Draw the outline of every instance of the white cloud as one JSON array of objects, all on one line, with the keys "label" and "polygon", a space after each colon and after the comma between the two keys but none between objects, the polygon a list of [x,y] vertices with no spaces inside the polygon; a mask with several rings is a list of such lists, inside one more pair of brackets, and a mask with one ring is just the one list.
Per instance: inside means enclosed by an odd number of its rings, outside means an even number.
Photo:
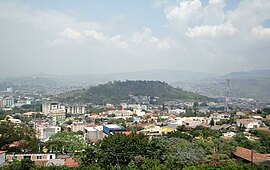
[{"label": "white cloud", "polygon": [[226,15],[225,17],[224,8],[225,4],[223,0],[210,0],[208,5],[201,11],[200,17],[202,21],[202,24],[207,25],[215,25],[222,24],[224,22]]},{"label": "white cloud", "polygon": [[207,3],[212,4],[223,4],[224,2],[224,0],[209,0],[209,2]]},{"label": "white cloud", "polygon": [[[96,41],[100,43],[99,45],[102,46],[106,47],[127,48],[128,46],[128,44],[123,40],[121,35],[107,36],[105,35],[101,32],[94,30],[84,30],[82,33],[78,31],[76,31],[70,28],[66,28],[61,32],[60,33],[60,37],[50,42],[54,45],[65,45],[69,44],[73,45],[77,43],[81,44],[86,45],[86,46],[91,44],[92,40]],[[64,38],[69,38],[67,39],[62,39]]]},{"label": "white cloud", "polygon": [[[198,0],[194,0],[190,1],[184,1],[180,2],[177,6],[173,8],[166,13],[166,17],[170,23],[174,25],[178,28],[182,30],[189,26],[193,24],[196,24],[196,20],[198,19],[198,13],[199,15],[202,7],[202,6],[201,2]],[[192,20],[190,19],[193,18]]]},{"label": "white cloud", "polygon": [[98,32],[94,30],[86,30],[85,29],[84,34],[86,37],[91,37],[97,40],[105,40],[106,38],[102,32]]},{"label": "white cloud", "polygon": [[212,26],[207,25],[197,26],[193,28],[189,28],[187,33],[186,34],[187,36],[192,38],[197,37],[204,37],[209,38],[218,37],[229,36],[235,34],[237,30],[236,30],[230,22],[226,22],[228,23]]},{"label": "white cloud", "polygon": [[80,32],[74,31],[74,30],[70,28],[67,28],[63,30],[60,34],[65,37],[73,39],[78,39],[82,38],[82,36]]},{"label": "white cloud", "polygon": [[243,33],[248,33],[250,29],[257,26],[262,24],[265,20],[270,18],[270,1],[268,0],[241,0],[237,8],[229,13],[228,13],[227,17],[238,30],[241,30],[245,32]]},{"label": "white cloud", "polygon": [[112,37],[110,37],[111,44],[112,42],[116,47],[121,48],[127,48],[128,46],[128,44],[124,41],[122,39],[121,35],[116,35]]},{"label": "white cloud", "polygon": [[150,47],[153,46],[159,49],[168,49],[170,48],[170,44],[166,41],[159,39],[156,37],[152,35],[152,32],[150,28],[144,27],[142,32],[136,32],[133,34],[132,41],[136,44],[140,44],[147,47],[150,46]]},{"label": "white cloud", "polygon": [[[14,73],[19,72],[18,67],[25,73],[25,68],[29,68],[29,74],[37,70],[45,72],[49,70],[53,73],[74,74],[88,73],[93,73],[131,71],[131,67],[135,70],[162,68],[167,69],[188,69],[200,71],[228,71],[240,69],[269,68],[270,58],[266,55],[270,53],[269,29],[261,26],[266,19],[270,19],[270,0],[241,0],[238,6],[230,10],[226,9],[230,6],[226,0],[210,0],[204,5],[198,0],[176,0],[178,1],[164,0],[154,2],[157,8],[153,9],[153,6],[145,6],[142,11],[148,8],[157,12],[151,13],[152,21],[146,20],[148,16],[144,18],[136,18],[130,10],[112,11],[112,16],[105,19],[107,23],[102,23],[100,17],[96,17],[92,11],[85,11],[84,15],[92,15],[79,18],[83,15],[70,15],[77,10],[72,7],[68,13],[61,11],[49,9],[45,7],[40,8],[35,5],[31,6],[32,1],[27,1],[30,5],[26,5],[19,0],[15,1],[0,1],[0,50],[2,54],[0,60],[9,63],[14,63]],[[5,70],[13,71],[7,63],[0,68],[0,74],[9,73]],[[122,64],[124,60],[133,63],[140,63],[135,65]],[[64,64],[52,66],[51,61]],[[140,30],[133,30],[144,25],[148,26]],[[162,9],[165,15],[160,18],[160,13]],[[163,24],[169,27],[156,28]]]},{"label": "white cloud", "polygon": [[270,40],[270,28],[265,28],[262,26],[256,26],[258,27],[254,27],[251,31],[251,35],[255,37],[255,38],[262,39],[266,39]]}]

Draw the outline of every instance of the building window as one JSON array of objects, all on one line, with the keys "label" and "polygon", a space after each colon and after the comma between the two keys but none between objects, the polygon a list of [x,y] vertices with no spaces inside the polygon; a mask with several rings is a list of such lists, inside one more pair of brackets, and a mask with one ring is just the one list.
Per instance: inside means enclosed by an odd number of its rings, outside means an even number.
[{"label": "building window", "polygon": [[31,159],[31,156],[30,156],[26,155],[28,156],[23,156],[23,159]]},{"label": "building window", "polygon": [[53,159],[53,155],[50,155],[50,159]]},{"label": "building window", "polygon": [[42,156],[37,156],[37,159],[42,159]]}]

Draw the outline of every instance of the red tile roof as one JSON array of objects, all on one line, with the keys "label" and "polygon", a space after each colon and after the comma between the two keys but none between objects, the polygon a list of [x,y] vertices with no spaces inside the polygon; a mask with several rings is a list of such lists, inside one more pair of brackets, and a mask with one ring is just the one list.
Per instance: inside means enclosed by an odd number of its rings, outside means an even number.
[{"label": "red tile roof", "polygon": [[190,119],[187,119],[182,122],[188,123],[192,123],[194,121]]},{"label": "red tile roof", "polygon": [[258,163],[264,161],[268,160],[269,162],[270,160],[270,154],[264,154],[256,153],[256,152],[246,148],[241,147],[237,146],[235,151],[234,154],[235,155],[250,162]]},{"label": "red tile roof", "polygon": [[78,162],[77,162],[74,160],[70,158],[66,159],[65,158],[64,166],[71,167],[78,167],[79,166]]},{"label": "red tile roof", "polygon": [[239,122],[243,124],[248,124],[252,122],[256,122],[256,120],[252,119],[238,119],[237,122]]},{"label": "red tile roof", "polygon": [[6,153],[8,151],[0,151],[0,154]]}]

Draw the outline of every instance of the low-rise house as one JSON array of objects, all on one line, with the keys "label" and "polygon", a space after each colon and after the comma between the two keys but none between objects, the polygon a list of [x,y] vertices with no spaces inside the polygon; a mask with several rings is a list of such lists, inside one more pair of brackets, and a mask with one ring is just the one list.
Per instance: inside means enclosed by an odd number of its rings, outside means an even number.
[{"label": "low-rise house", "polygon": [[138,110],[134,110],[134,112],[137,116],[141,116],[142,117],[146,114],[145,111]]},{"label": "low-rise house", "polygon": [[203,124],[199,121],[198,121],[190,119],[187,119],[185,120],[181,123],[185,126],[191,127],[194,128],[192,127],[196,128],[194,127],[201,125],[199,124]]},{"label": "low-rise house", "polygon": [[242,160],[246,162],[249,162],[259,164],[265,164],[269,166],[270,166],[270,154],[264,154],[256,153],[256,152],[246,148],[241,147],[237,146],[235,151],[234,154],[237,158]]},{"label": "low-rise house", "polygon": [[166,134],[170,132],[173,132],[175,130],[173,128],[169,127],[163,127],[160,129],[160,133],[163,134],[161,135]]},{"label": "low-rise house", "polygon": [[254,119],[237,119],[237,120],[236,122],[238,127],[249,129],[258,128],[261,126],[261,121]]},{"label": "low-rise house", "polygon": [[214,130],[222,130],[220,131],[224,130],[228,130],[233,126],[229,124],[224,124],[222,125],[215,125],[211,127],[210,128]]},{"label": "low-rise house", "polygon": [[228,133],[223,133],[223,138],[227,139],[231,138],[237,134],[234,132],[226,132]]},{"label": "low-rise house", "polygon": [[0,120],[0,122],[5,122],[9,121],[15,124],[20,124],[21,122],[21,120],[20,119],[16,119],[9,115],[8,115],[4,118],[6,119]]},{"label": "low-rise house", "polygon": [[56,155],[54,154],[7,154],[6,156],[6,160],[9,161],[17,160],[21,161],[23,159],[29,159],[33,161],[34,163],[38,165],[45,166],[48,161],[51,160],[55,159],[56,157]]},{"label": "low-rise house", "polygon": [[39,140],[43,142],[46,142],[52,135],[56,134],[56,133],[61,131],[61,127],[57,126],[52,126],[48,124],[40,124],[42,125],[37,125],[36,128],[36,135]]},{"label": "low-rise house", "polygon": [[125,130],[127,129],[122,126],[117,125],[113,124],[108,124],[110,125],[103,125],[103,131],[106,135],[110,135],[112,132],[127,131]]},{"label": "low-rise house", "polygon": [[27,113],[23,113],[22,116],[25,118],[33,118],[35,114],[36,116],[37,112],[25,112]]},{"label": "low-rise house", "polygon": [[215,123],[216,122],[223,120],[229,120],[230,118],[230,114],[226,113],[213,113],[210,117],[210,119],[213,119]]},{"label": "low-rise house", "polygon": [[262,120],[263,118],[264,117],[258,116],[252,116],[253,119]]},{"label": "low-rise house", "polygon": [[0,167],[5,163],[6,159],[6,154],[5,156],[6,152],[7,151],[1,151],[0,149]]},{"label": "low-rise house", "polygon": [[150,125],[146,127],[141,131],[146,135],[149,136],[159,136],[162,134],[160,133],[161,127],[153,125]]},{"label": "low-rise house", "polygon": [[92,142],[96,142],[104,138],[105,136],[103,132],[103,129],[101,129],[97,127],[85,127],[84,130],[84,140],[87,141]]},{"label": "low-rise house", "polygon": [[65,159],[64,162],[64,166],[72,168],[80,166],[79,165],[79,163],[73,159],[69,158],[67,159]]},{"label": "low-rise house", "polygon": [[171,114],[180,115],[178,114],[186,113],[186,110],[184,109],[175,109],[173,110],[169,110],[168,113]]},{"label": "low-rise house", "polygon": [[236,116],[239,117],[244,116],[248,116],[243,112],[236,112]]}]

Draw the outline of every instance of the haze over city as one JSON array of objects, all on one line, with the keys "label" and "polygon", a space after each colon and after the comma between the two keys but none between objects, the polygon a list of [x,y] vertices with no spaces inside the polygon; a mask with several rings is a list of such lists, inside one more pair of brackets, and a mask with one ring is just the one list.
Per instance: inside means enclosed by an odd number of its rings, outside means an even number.
[{"label": "haze over city", "polygon": [[56,1],[14,0],[10,1],[2,0],[0,4],[0,59],[1,63],[0,76],[14,76],[40,73],[61,74],[92,74],[126,72],[159,69],[171,69],[225,74],[234,71],[244,71],[270,69],[270,47],[270,0],[191,0],[187,1],[183,0],[174,1],[170,0],[142,0],[130,1],[120,0],[116,1],[96,0],[89,1],[83,0],[78,1],[64,0]]}]

